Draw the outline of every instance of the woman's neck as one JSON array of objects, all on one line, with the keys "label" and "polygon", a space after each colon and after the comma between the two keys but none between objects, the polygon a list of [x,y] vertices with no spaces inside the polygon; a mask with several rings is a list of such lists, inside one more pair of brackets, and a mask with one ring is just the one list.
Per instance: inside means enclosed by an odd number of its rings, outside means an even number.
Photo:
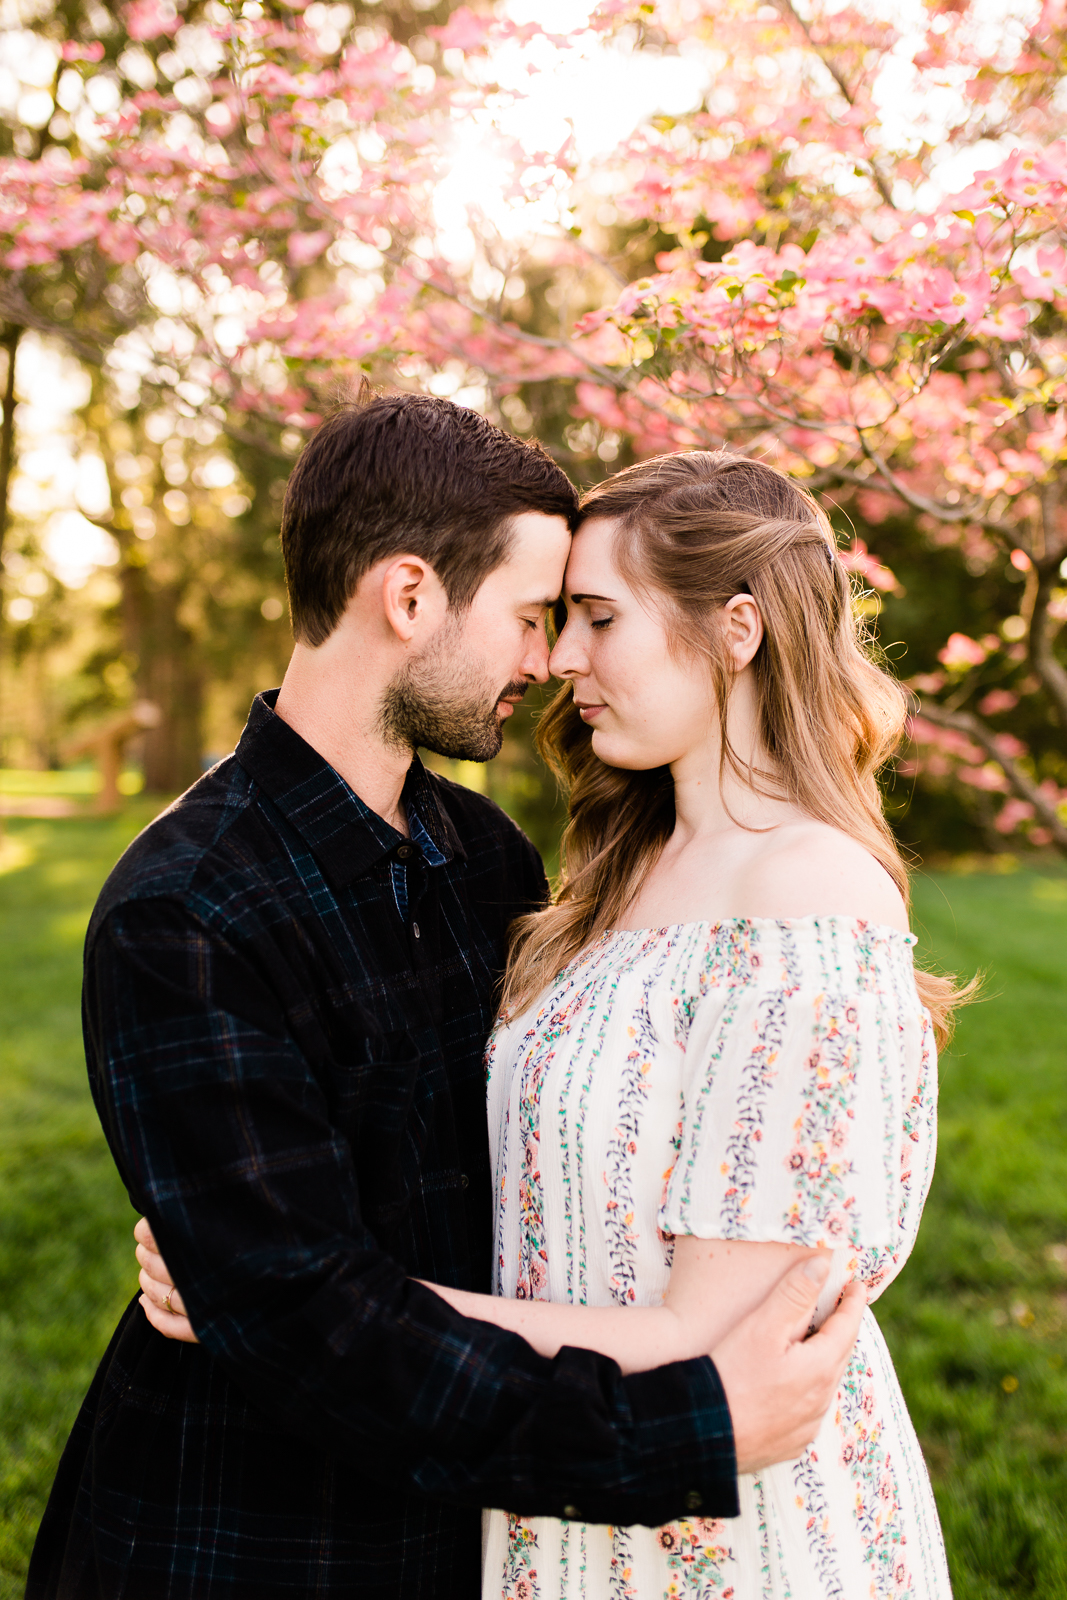
[{"label": "woman's neck", "polygon": [[680,848],[700,836],[713,836],[739,827],[765,829],[796,816],[795,807],[785,798],[762,792],[773,789],[774,763],[760,736],[755,684],[749,669],[736,678],[728,707],[727,730],[730,751],[737,762],[722,759],[722,738],[718,716],[712,718],[706,735],[670,766],[674,783],[676,823],[672,843]]}]

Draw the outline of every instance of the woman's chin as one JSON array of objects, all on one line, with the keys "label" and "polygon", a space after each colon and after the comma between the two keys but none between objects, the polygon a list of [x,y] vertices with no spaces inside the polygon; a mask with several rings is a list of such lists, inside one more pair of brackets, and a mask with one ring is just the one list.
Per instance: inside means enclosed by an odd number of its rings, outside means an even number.
[{"label": "woman's chin", "polygon": [[591,741],[592,751],[603,764],[620,769],[637,771],[648,770],[665,764],[661,753],[643,749],[631,742],[622,740],[594,727]]}]

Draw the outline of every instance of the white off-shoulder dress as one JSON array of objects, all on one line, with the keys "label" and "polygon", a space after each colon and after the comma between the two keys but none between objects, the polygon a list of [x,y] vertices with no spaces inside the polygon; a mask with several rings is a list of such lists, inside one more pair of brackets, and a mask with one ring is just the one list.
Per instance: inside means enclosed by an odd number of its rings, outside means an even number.
[{"label": "white off-shoulder dress", "polygon": [[[673,1236],[788,1242],[834,1250],[834,1268],[819,1305],[824,1317],[849,1277],[861,1277],[873,1297],[898,1273],[913,1244],[932,1172],[935,1144],[935,1054],[929,1019],[915,992],[911,935],[846,918],[812,917],[794,920],[739,919],[606,934],[575,959],[526,1013],[496,1030],[488,1045],[488,1110],[496,1205],[496,1294],[602,1306],[658,1305],[669,1281]],[[740,1478],[740,1516],[725,1521],[685,1517],[660,1529],[596,1525],[491,1512],[485,1520],[483,1600],[889,1600],[949,1600],[950,1584],[930,1482],[884,1341],[869,1309],[842,1385],[814,1444],[800,1460]]]}]

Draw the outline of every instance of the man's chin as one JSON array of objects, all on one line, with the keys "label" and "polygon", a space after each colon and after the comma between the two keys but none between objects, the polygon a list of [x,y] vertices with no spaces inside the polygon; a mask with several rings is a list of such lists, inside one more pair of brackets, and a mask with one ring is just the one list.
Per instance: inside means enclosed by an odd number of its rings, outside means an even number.
[{"label": "man's chin", "polygon": [[503,741],[502,731],[498,727],[493,733],[487,730],[484,738],[477,741],[466,742],[436,739],[432,742],[422,741],[423,747],[446,759],[484,764],[492,760],[499,754]]}]

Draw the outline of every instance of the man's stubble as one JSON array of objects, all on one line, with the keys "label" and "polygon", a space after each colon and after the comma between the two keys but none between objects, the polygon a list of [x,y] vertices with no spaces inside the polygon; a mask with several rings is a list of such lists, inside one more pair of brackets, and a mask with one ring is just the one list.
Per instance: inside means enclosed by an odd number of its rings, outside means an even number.
[{"label": "man's stubble", "polygon": [[469,648],[464,648],[464,632],[458,617],[450,616],[425,651],[404,666],[387,688],[382,701],[379,724],[386,742],[410,749],[421,747],[452,759],[486,762],[497,756],[502,744],[502,720],[495,709],[502,698],[524,695],[528,684],[523,680],[512,681],[500,689],[488,681],[483,671],[469,657]]}]

